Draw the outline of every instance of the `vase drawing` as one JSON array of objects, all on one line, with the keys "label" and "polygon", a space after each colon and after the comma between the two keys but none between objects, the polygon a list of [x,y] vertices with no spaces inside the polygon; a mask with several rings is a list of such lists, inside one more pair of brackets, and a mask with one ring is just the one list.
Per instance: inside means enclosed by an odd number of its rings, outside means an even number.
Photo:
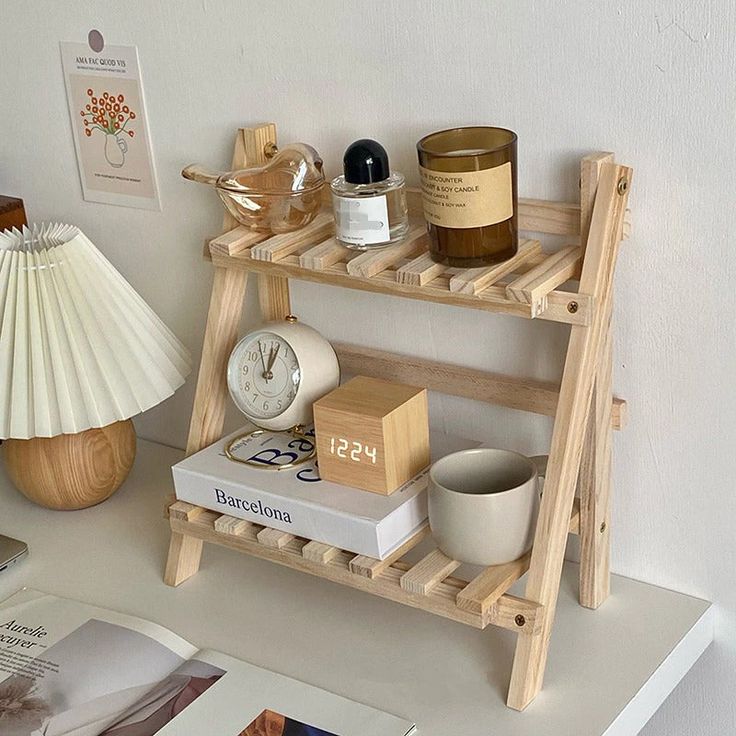
[{"label": "vase drawing", "polygon": [[115,168],[120,168],[124,164],[125,158],[128,148],[127,144],[120,134],[107,134],[105,137],[105,157],[108,163]]}]

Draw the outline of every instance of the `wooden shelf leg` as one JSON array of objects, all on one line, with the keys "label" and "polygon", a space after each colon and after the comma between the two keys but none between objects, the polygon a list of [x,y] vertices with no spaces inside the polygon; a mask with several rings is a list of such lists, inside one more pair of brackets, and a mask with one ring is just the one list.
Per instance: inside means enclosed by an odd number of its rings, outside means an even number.
[{"label": "wooden shelf leg", "polygon": [[223,430],[226,405],[228,397],[227,380],[227,361],[236,341],[247,281],[247,272],[215,267],[213,285],[195,396],[186,451],[187,456],[196,452],[220,438]]},{"label": "wooden shelf leg", "polygon": [[560,391],[543,497],[541,502],[525,597],[544,606],[543,620],[538,634],[518,637],[507,704],[514,709],[523,710],[541,689],[559,588],[571,513],[601,347],[605,342],[611,298],[613,275],[632,172],[626,167],[605,163],[602,168],[592,216],[580,284],[580,292],[591,294],[596,302],[590,326],[572,326]]},{"label": "wooden shelf leg", "polygon": [[177,586],[198,572],[203,544],[202,540],[172,531],[164,579],[165,584],[171,586]]},{"label": "wooden shelf leg", "polygon": [[283,320],[291,311],[289,285],[288,279],[282,277],[265,274],[258,274],[258,291],[261,313],[264,321],[270,321]]},{"label": "wooden shelf leg", "polygon": [[610,592],[610,515],[611,493],[612,432],[610,416],[612,358],[610,320],[609,314],[609,322],[596,376],[578,482],[580,500],[580,604],[588,608],[597,609],[606,599]]},{"label": "wooden shelf leg", "polygon": [[[600,354],[582,457],[578,483],[580,498],[580,604],[589,608],[597,608],[608,597],[610,590],[610,518],[612,433],[602,423],[611,413],[604,404],[606,396],[612,397],[611,375],[612,371],[610,308],[606,318],[605,335]],[[589,232],[593,207],[602,165],[606,163],[613,163],[614,157],[609,153],[595,153],[583,158],[580,173],[581,195],[581,237],[585,243]]]},{"label": "wooden shelf leg", "polygon": [[[237,338],[237,333],[247,281],[247,273],[215,267],[214,278],[202,353],[186,451],[190,455],[217,440],[222,434],[228,393],[226,378],[227,361]],[[198,571],[202,547],[202,541],[172,532],[165,574],[165,582],[170,585],[178,585]]]}]

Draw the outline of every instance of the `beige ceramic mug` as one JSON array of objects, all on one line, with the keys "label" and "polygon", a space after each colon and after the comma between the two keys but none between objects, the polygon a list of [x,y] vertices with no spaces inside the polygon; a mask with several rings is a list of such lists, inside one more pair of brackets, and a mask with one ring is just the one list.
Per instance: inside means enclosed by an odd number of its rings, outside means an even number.
[{"label": "beige ceramic mug", "polygon": [[487,448],[476,448],[453,453],[442,458],[433,464],[430,470],[428,497],[430,527],[436,543],[443,553],[455,560],[484,566],[504,564],[520,557],[530,549],[533,543],[540,498],[540,479],[545,473],[547,456],[530,458],[512,451]]}]

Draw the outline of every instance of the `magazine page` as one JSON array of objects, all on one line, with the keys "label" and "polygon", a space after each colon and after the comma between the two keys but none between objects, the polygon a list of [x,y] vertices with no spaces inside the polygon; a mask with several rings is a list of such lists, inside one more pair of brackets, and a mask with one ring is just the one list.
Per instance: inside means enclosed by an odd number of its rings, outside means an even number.
[{"label": "magazine page", "polygon": [[[405,736],[416,732],[411,722],[296,680],[249,664],[220,653],[202,650],[196,655],[196,659],[210,666],[226,671],[225,675],[214,684],[201,699],[193,703],[183,714],[160,730],[156,736],[303,736]],[[114,736],[148,736],[154,732],[129,731]]]},{"label": "magazine page", "polygon": [[[159,730],[225,674],[221,668],[197,660],[195,647],[162,627],[136,618],[30,590],[23,590],[0,604],[0,735],[7,736],[146,736]],[[122,730],[122,725],[135,722],[143,725],[143,730]]]}]

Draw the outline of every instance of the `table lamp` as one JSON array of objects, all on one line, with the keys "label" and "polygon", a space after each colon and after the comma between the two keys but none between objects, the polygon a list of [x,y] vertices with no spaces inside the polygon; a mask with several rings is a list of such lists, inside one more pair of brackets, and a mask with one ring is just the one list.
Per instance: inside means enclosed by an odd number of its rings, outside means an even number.
[{"label": "table lamp", "polygon": [[136,442],[131,417],[160,403],[182,385],[192,366],[188,351],[78,227],[62,224],[43,224],[0,232],[0,434],[8,475],[20,491],[34,502],[53,509],[78,509],[106,500],[125,480],[134,460]]}]

